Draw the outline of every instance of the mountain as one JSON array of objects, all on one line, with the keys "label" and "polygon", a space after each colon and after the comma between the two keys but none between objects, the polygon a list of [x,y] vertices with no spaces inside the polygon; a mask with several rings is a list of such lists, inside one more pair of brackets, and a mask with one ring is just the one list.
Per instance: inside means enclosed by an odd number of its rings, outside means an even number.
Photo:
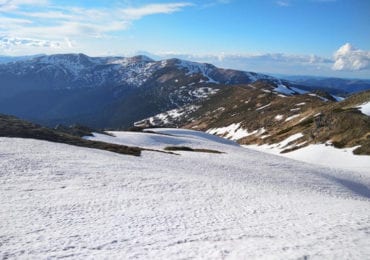
[{"label": "mountain", "polygon": [[360,79],[353,79],[331,78],[322,77],[302,76],[284,76],[283,78],[297,84],[303,85],[305,89],[311,91],[315,89],[319,89],[338,95],[347,96],[354,93],[364,91],[370,89],[370,80]]},{"label": "mountain", "polygon": [[[126,127],[136,121],[137,131],[114,131],[100,132],[80,126],[50,128],[0,113],[0,221],[0,258],[41,259],[57,258],[160,259],[288,259],[331,258],[368,259],[369,253],[370,165],[369,157],[350,154],[370,154],[370,91],[355,94],[341,101],[330,93],[321,90],[307,91],[300,85],[259,74],[220,69],[208,64],[201,64],[175,59],[156,62],[143,56],[128,58],[113,57],[93,58],[81,54],[45,56],[25,61],[12,62],[0,67],[0,111],[10,111],[46,124],[78,122],[101,127]],[[314,154],[330,162],[326,167],[266,154],[243,147],[239,144],[260,144],[291,154],[317,143],[329,149]],[[182,126],[189,129],[158,128],[139,131],[144,126]],[[314,156],[306,150],[301,153],[306,159]],[[331,145],[351,149],[334,149]]]},{"label": "mountain", "polygon": [[280,82],[276,79],[262,74],[223,69],[218,68],[210,64],[204,64],[174,59],[155,61],[145,56],[137,56],[128,58],[120,57],[90,57],[83,54],[58,54],[60,55],[40,56],[30,59],[3,64],[0,64],[0,112],[7,114],[11,114],[43,124],[48,125],[80,123],[93,127],[128,127],[135,121],[167,110],[180,107],[206,98],[226,86],[241,83],[250,83],[260,80],[266,80],[272,82]]},{"label": "mountain", "polygon": [[257,81],[253,84],[233,86],[223,89],[205,101],[175,110],[171,110],[143,120],[136,122],[135,126],[176,127],[183,127],[207,132],[234,140],[241,144],[269,145],[273,148],[279,148],[282,153],[288,152],[302,148],[312,144],[323,144],[332,145],[339,148],[348,147],[355,147],[354,154],[370,154],[370,114],[367,110],[370,103],[370,91],[359,93],[339,102],[330,99],[319,92],[315,93],[304,93],[297,95],[286,95],[290,93],[285,89],[286,94],[282,94],[282,86],[278,87],[268,82]]}]

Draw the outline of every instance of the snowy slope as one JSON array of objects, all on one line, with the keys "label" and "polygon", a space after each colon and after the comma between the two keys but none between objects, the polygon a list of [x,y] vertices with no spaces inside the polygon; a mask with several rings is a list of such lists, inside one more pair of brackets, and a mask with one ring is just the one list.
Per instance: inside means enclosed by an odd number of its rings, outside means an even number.
[{"label": "snowy slope", "polygon": [[172,129],[158,129],[162,134],[116,132],[117,138],[96,135],[95,139],[162,149],[166,145],[182,145],[222,150],[224,154],[180,152],[181,156],[152,152],[144,152],[142,157],[131,157],[93,149],[88,149],[36,140],[0,138],[0,257],[5,258],[66,258],[149,259],[240,259],[267,258],[280,259],[315,258],[366,259],[370,257],[369,231],[370,191],[370,175],[318,167],[243,148],[230,141],[226,144],[222,139],[200,132]]},{"label": "snowy slope", "polygon": [[286,145],[291,141],[295,139],[287,139],[280,143],[272,145],[245,145],[244,147],[258,151],[264,152],[308,163],[324,166],[329,168],[355,171],[366,174],[370,174],[370,156],[364,155],[357,155],[353,154],[353,150],[358,147],[339,149],[327,144],[314,144],[286,153],[281,153],[281,151],[292,147]]},{"label": "snowy slope", "polygon": [[370,116],[370,102],[367,102],[365,103],[360,106],[359,107],[360,111],[364,114]]}]

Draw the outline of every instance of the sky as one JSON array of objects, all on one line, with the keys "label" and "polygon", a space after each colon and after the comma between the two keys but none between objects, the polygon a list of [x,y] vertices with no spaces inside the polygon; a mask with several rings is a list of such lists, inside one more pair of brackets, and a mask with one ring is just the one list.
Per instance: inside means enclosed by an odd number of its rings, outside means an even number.
[{"label": "sky", "polygon": [[276,74],[330,76],[350,78],[370,78],[370,0],[178,0],[88,0],[84,1],[60,0],[0,0],[0,55],[16,56],[23,55],[65,53],[84,53],[91,56],[104,56],[111,55],[130,56],[138,54],[146,54],[159,59],[178,57],[203,62],[209,62],[221,67]]}]

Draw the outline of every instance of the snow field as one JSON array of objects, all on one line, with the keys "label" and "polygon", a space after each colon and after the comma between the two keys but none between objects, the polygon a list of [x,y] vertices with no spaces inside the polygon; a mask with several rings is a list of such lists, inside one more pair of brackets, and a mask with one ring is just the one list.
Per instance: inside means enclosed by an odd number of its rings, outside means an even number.
[{"label": "snow field", "polygon": [[243,148],[230,141],[195,131],[176,129],[154,129],[161,133],[173,135],[115,132],[117,137],[95,135],[94,139],[160,149],[168,145],[183,145],[200,148],[218,149],[225,154],[179,152],[179,156],[145,151],[141,157],[126,156],[103,151],[28,139],[0,138],[0,254],[4,258],[79,258],[172,259],[194,258],[199,259],[248,259],[259,258],[294,259],[306,257],[318,258],[365,259],[370,257],[369,234],[370,230],[369,203],[370,175],[319,167]]}]

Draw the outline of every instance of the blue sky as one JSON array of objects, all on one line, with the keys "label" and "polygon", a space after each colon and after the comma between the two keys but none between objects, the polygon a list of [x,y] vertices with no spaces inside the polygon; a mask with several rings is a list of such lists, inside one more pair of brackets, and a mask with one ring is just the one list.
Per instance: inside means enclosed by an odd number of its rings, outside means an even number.
[{"label": "blue sky", "polygon": [[0,0],[0,55],[21,55],[81,52],[92,56],[105,55],[133,55],[140,52],[147,52],[158,58],[177,57],[212,63],[224,67],[271,73],[370,78],[370,0],[364,0],[184,0],[116,0],[85,1],[55,0]]}]

